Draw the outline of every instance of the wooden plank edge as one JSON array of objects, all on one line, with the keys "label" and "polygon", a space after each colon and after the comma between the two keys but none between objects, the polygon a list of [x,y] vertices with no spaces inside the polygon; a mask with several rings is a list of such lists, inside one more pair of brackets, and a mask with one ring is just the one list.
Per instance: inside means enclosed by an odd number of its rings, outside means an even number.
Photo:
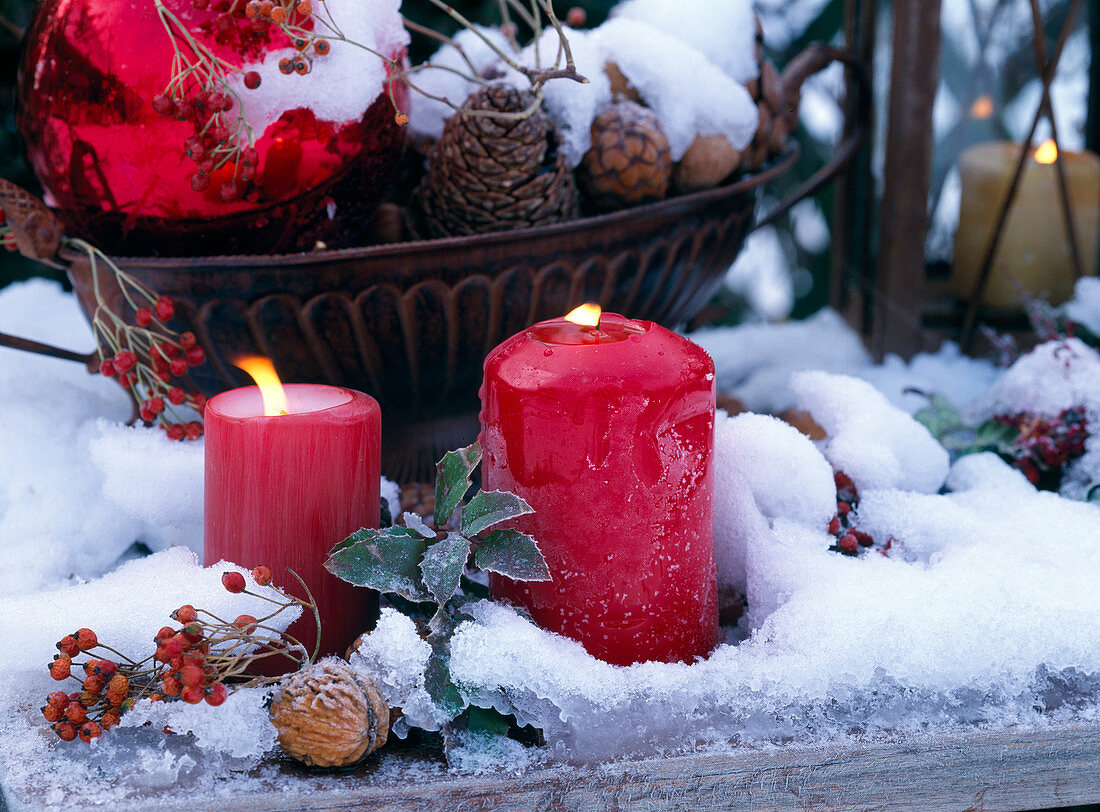
[{"label": "wooden plank edge", "polygon": [[[458,776],[394,785],[357,786],[353,777],[339,789],[300,794],[279,790],[254,792],[236,799],[188,797],[188,808],[201,808],[205,799],[222,812],[245,810],[396,810],[433,811],[557,809],[609,810],[706,810],[791,809],[865,810],[874,809],[979,810],[1035,809],[1100,802],[1100,723],[1077,723],[1020,730],[978,731],[869,740],[844,740],[828,745],[730,749],[726,752],[609,763],[595,767],[540,769],[515,778]],[[114,807],[119,810],[161,807],[148,799],[142,805]]]}]

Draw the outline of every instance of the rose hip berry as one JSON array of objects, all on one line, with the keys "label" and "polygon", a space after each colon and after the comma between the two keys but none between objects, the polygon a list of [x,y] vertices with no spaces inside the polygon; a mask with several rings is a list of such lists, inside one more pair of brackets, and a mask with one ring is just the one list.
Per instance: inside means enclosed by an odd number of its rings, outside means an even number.
[{"label": "rose hip berry", "polygon": [[239,593],[244,591],[246,586],[245,579],[241,573],[234,571],[224,572],[221,578],[223,586],[229,593]]},{"label": "rose hip berry", "polygon": [[261,564],[255,567],[252,571],[253,580],[259,585],[266,586],[271,583],[273,575],[271,569],[266,565]]},{"label": "rose hip berry", "polygon": [[224,703],[228,695],[228,691],[224,683],[218,682],[210,686],[205,698],[207,703],[213,706],[218,706]]},{"label": "rose hip berry", "polygon": [[184,604],[172,612],[170,616],[175,620],[181,623],[187,624],[197,619],[198,615],[194,607],[189,604]]}]

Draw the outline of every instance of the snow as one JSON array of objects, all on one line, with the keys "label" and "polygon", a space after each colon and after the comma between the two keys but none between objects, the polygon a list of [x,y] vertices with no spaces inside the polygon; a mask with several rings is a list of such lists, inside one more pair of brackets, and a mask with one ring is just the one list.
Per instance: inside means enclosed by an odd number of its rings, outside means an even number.
[{"label": "snow", "polygon": [[797,405],[812,416],[827,434],[822,451],[833,467],[849,475],[858,488],[897,488],[924,493],[934,493],[939,489],[947,475],[949,460],[947,451],[934,439],[927,429],[906,413],[894,406],[870,384],[857,378],[816,371],[804,371],[793,376],[792,383],[798,398]]},{"label": "snow", "polygon": [[1065,307],[1065,314],[1067,318],[1083,326],[1095,335],[1100,336],[1100,278],[1092,277],[1083,277],[1075,284],[1074,297]]},{"label": "snow", "polygon": [[[451,771],[509,774],[547,763],[596,761],[779,741],[841,741],[858,734],[928,733],[976,725],[997,727],[1100,718],[1100,591],[1100,506],[1072,499],[1100,479],[1100,444],[1091,441],[1070,472],[1063,495],[1040,491],[995,455],[949,456],[911,416],[927,400],[906,390],[937,391],[975,417],[1012,407],[1055,413],[1070,404],[1100,415],[1100,357],[1077,339],[1042,345],[1007,371],[962,356],[955,347],[875,365],[838,315],[826,310],[800,323],[711,328],[694,336],[715,358],[719,388],[759,410],[806,409],[829,435],[816,443],[772,416],[748,413],[716,420],[715,529],[719,581],[747,594],[747,613],[709,658],[690,664],[645,663],[622,669],[594,660],[578,644],[543,631],[507,605],[475,603],[451,642],[451,675],[469,701],[508,712],[544,730],[548,745],[533,750],[503,738],[465,732],[450,742]],[[274,739],[260,690],[237,694],[221,707],[140,707],[94,745],[64,745],[50,735],[37,710],[54,684],[46,672],[57,638],[84,624],[123,651],[143,652],[172,609],[185,602],[227,615],[263,612],[219,585],[223,565],[203,569],[194,554],[201,546],[201,444],[169,444],[157,432],[123,427],[127,407],[116,386],[73,365],[0,348],[0,547],[8,564],[0,580],[0,635],[7,647],[0,669],[0,784],[12,809],[103,803],[169,804],[176,786],[214,796],[263,787],[337,791],[342,778],[283,773],[270,755]],[[389,607],[350,660],[405,714],[404,726],[438,727],[441,719],[424,686],[429,648],[412,621]],[[92,342],[72,298],[54,285],[36,280],[0,290],[0,328],[81,349]],[[833,467],[850,474],[859,488],[858,526],[877,541],[856,558],[837,554],[826,526],[836,509]],[[377,780],[407,780],[407,761],[383,751]],[[1095,306],[1085,285],[1078,309]],[[155,551],[137,559],[136,541]],[[63,790],[52,777],[69,777]]]},{"label": "snow", "polygon": [[[302,107],[311,109],[319,120],[342,124],[359,120],[372,103],[384,92],[387,67],[381,56],[398,59],[410,39],[404,28],[399,10],[401,0],[314,0],[315,33],[330,40],[329,54],[314,57],[309,73],[284,75],[278,68],[280,59],[296,57],[298,53],[293,47],[264,53],[260,62],[241,65],[241,72],[232,74],[230,84],[242,102],[245,115],[257,138],[287,111]],[[261,83],[257,89],[245,89],[242,78],[249,71],[260,73]],[[339,31],[347,41],[334,36]]]},{"label": "snow", "polygon": [[612,12],[613,17],[637,20],[648,24],[682,40],[697,50],[734,80],[743,84],[757,77],[759,72],[755,56],[756,26],[752,2],[744,0],[627,0],[615,6]]},{"label": "snow", "polygon": [[410,82],[414,90],[410,93],[409,126],[413,134],[434,139],[441,135],[444,123],[454,111],[452,106],[461,107],[466,98],[480,86],[470,78],[471,66],[479,74],[499,59],[489,43],[506,54],[511,47],[499,29],[477,26],[475,30],[462,30],[452,38],[456,45],[445,44],[429,60],[430,67],[422,68],[410,76]]},{"label": "snow", "polygon": [[[690,16],[677,11],[678,3],[633,0],[611,19],[592,31],[564,28],[577,71],[588,80],[585,84],[558,78],[544,85],[545,109],[557,128],[569,166],[577,166],[591,145],[590,123],[614,100],[604,65],[614,62],[648,107],[654,111],[668,137],[673,160],[679,160],[697,136],[722,134],[739,150],[751,141],[758,124],[758,111],[743,83],[755,76],[756,66],[751,4],[716,0],[694,0],[690,5],[714,7],[714,27],[689,23]],[[418,72],[412,81],[423,90],[459,105],[477,85],[455,72],[471,73],[455,47],[445,44],[428,62],[439,67]],[[498,72],[504,80],[520,88],[531,87],[526,77],[492,57],[492,51],[473,32],[463,31],[456,38],[479,73]],[[451,111],[446,105],[413,93],[409,123],[415,133],[429,139],[438,138]],[[512,59],[526,68],[549,68],[560,58],[558,34],[551,28]],[[478,29],[506,54],[509,48],[496,31]]]}]

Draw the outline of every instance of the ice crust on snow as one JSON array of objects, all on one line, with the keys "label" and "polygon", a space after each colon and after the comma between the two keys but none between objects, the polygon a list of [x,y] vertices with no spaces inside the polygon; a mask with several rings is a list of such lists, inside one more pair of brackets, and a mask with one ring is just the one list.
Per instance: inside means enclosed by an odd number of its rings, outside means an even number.
[{"label": "ice crust on snow", "polygon": [[[264,53],[261,61],[242,65],[241,72],[232,73],[228,80],[242,102],[245,116],[257,137],[289,110],[308,107],[321,121],[330,121],[340,125],[359,120],[375,100],[384,92],[387,66],[377,54],[397,59],[410,40],[399,11],[402,0],[314,0],[314,14],[319,21],[314,27],[318,35],[325,36],[332,28],[341,31],[348,41],[329,37],[330,49],[326,56],[314,58],[310,71],[303,75],[284,75],[278,68],[280,59],[296,57],[298,51],[292,47]],[[244,88],[243,77],[249,71],[260,73],[261,85],[254,89]]]},{"label": "ice crust on snow", "polygon": [[[520,721],[542,727],[550,744],[538,751],[483,734],[456,739],[450,752],[452,769],[473,773],[522,770],[551,761],[586,761],[781,740],[840,740],[856,732],[926,732],[976,724],[996,726],[1100,719],[1100,592],[1100,507],[1038,490],[992,453],[966,456],[951,464],[908,414],[924,403],[903,389],[935,383],[960,407],[1000,408],[1066,377],[1074,399],[1096,404],[1091,349],[1074,344],[1040,347],[1005,373],[962,357],[953,349],[875,366],[833,313],[796,325],[710,329],[700,336],[717,361],[719,388],[772,404],[805,406],[833,436],[817,445],[771,417],[748,413],[716,421],[716,549],[721,582],[747,592],[748,613],[709,659],[691,664],[646,663],[620,669],[592,659],[578,644],[541,631],[511,607],[476,603],[452,642],[451,674],[469,699],[482,707],[518,708]],[[67,747],[50,736],[37,709],[55,684],[45,671],[58,637],[84,624],[124,651],[144,652],[171,610],[185,602],[227,615],[263,613],[248,597],[223,591],[219,567],[201,568],[190,550],[177,546],[117,566],[118,558],[139,538],[152,547],[195,542],[201,526],[201,445],[163,444],[158,432],[121,427],[129,411],[116,386],[73,365],[0,349],[0,545],[10,565],[0,581],[0,637],[9,645],[0,669],[0,782],[13,809],[108,803],[155,807],[183,784],[214,796],[271,787],[335,791],[346,777],[287,776],[263,756],[273,740],[260,692],[236,695],[220,708],[145,707],[93,746]],[[440,721],[423,684],[429,648],[410,619],[388,608],[351,659],[414,724],[429,728]],[[33,281],[0,291],[0,328],[79,349],[91,342],[72,299],[53,284]],[[887,557],[873,549],[855,559],[835,554],[825,527],[836,505],[831,466],[843,467],[859,485],[858,525],[878,539],[898,539]],[[382,751],[378,780],[409,780],[408,764]],[[831,343],[832,372],[792,372],[812,365]],[[1030,404],[1055,409],[1065,401],[1046,390]],[[1091,442],[1086,453],[1095,474],[1100,450]],[[60,773],[72,779],[64,792],[52,778]],[[164,737],[161,725],[189,733]],[[1065,345],[1075,353],[1067,374]]]},{"label": "ice crust on snow", "polygon": [[421,638],[413,620],[392,608],[387,607],[382,609],[378,624],[371,633],[364,635],[360,644],[349,660],[352,667],[365,677],[372,679],[389,706],[403,708],[404,719],[397,728],[398,735],[403,734],[409,724],[425,730],[438,730],[446,718],[434,704],[425,687],[425,671],[431,652],[431,645]]}]

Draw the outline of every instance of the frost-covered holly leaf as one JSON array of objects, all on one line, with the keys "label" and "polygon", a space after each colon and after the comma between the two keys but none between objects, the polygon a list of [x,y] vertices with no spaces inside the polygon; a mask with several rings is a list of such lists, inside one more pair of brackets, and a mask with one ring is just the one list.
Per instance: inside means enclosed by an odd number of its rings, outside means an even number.
[{"label": "frost-covered holly leaf", "polygon": [[495,524],[534,512],[530,505],[520,497],[509,492],[497,491],[480,491],[469,501],[463,510],[461,525],[462,533],[471,538]]},{"label": "frost-covered holly leaf", "polygon": [[436,537],[436,532],[429,527],[420,515],[412,512],[405,512],[402,517],[405,526],[425,539],[431,540]]},{"label": "frost-covered holly leaf", "polygon": [[469,552],[470,543],[468,539],[458,533],[449,533],[446,537],[428,546],[420,564],[424,584],[442,611],[443,606],[455,593],[459,587]]},{"label": "frost-covered holly leaf", "polygon": [[470,477],[482,459],[482,450],[479,442],[475,442],[467,447],[447,453],[437,464],[435,512],[435,524],[440,527],[446,525],[472,483]]},{"label": "frost-covered holly leaf", "polygon": [[408,528],[397,526],[381,529],[362,529],[351,535],[332,550],[324,565],[328,571],[350,583],[374,589],[384,593],[394,593],[411,601],[427,601],[433,598],[421,585],[419,564],[427,545],[426,541]]},{"label": "frost-covered holly leaf", "polygon": [[439,650],[434,651],[427,664],[425,671],[425,688],[434,703],[438,707],[452,719],[462,713],[467,704],[454,684],[449,671],[449,659],[446,654]]},{"label": "frost-covered holly leaf", "polygon": [[475,563],[478,568],[498,573],[515,580],[528,581],[548,581],[552,579],[545,560],[535,540],[530,536],[511,529],[499,529],[492,532],[483,540],[479,542],[475,557]]}]

